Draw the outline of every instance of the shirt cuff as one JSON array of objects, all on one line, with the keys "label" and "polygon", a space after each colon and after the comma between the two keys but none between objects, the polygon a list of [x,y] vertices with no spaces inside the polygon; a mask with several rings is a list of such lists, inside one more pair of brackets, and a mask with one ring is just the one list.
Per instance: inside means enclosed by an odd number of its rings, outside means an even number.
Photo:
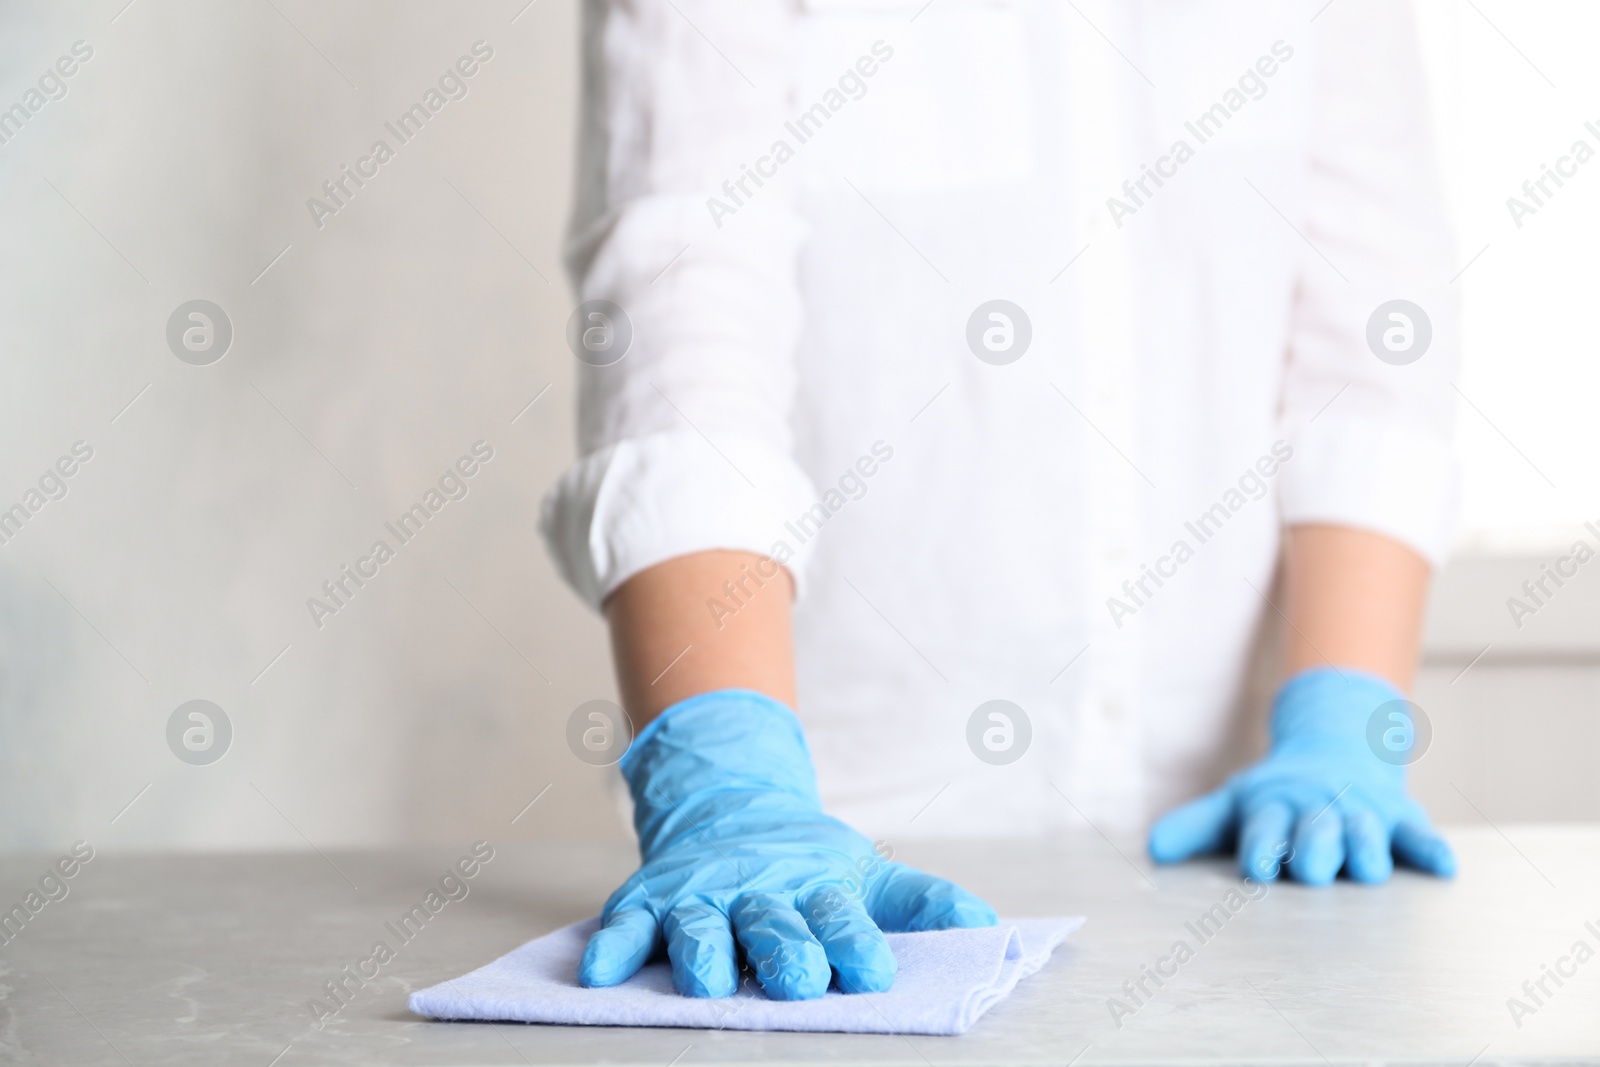
[{"label": "shirt cuff", "polygon": [[1289,438],[1295,454],[1284,466],[1280,490],[1280,511],[1286,524],[1322,523],[1368,529],[1406,544],[1439,568],[1446,559],[1458,502],[1459,475],[1448,441],[1403,422],[1348,416],[1305,426]]},{"label": "shirt cuff", "polygon": [[666,432],[622,440],[588,455],[569,468],[543,500],[540,529],[564,579],[585,602],[596,609],[618,586],[640,571],[671,558],[708,550],[738,550],[770,558],[789,569],[799,598],[812,542],[792,529],[818,499],[811,482],[795,462],[766,443],[735,435],[720,435],[715,446],[695,432]]}]

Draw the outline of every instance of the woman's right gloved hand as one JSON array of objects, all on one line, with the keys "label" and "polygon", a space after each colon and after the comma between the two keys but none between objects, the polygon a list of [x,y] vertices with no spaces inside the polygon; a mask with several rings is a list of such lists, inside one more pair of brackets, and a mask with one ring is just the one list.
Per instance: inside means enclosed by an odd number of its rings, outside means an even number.
[{"label": "woman's right gloved hand", "polygon": [[821,811],[812,765],[799,721],[785,705],[751,690],[722,690],[695,697],[670,707],[642,731],[620,763],[632,793],[642,865],[610,898],[579,966],[583,986],[613,986],[631,976],[665,943],[676,990],[687,996],[723,997],[736,991],[741,950],[769,998],[784,1000],[819,998],[834,978],[846,993],[884,991],[893,983],[897,963],[882,933],[995,925],[996,913],[977,897],[951,883],[881,857],[866,838]]}]

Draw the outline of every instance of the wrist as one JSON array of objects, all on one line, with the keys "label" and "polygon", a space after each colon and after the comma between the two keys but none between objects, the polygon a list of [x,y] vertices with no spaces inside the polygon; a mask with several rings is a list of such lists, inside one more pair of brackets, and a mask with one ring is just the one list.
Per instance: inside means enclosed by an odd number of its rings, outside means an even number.
[{"label": "wrist", "polygon": [[633,797],[636,829],[646,850],[675,822],[675,813],[693,820],[697,797],[745,792],[765,803],[776,801],[821,810],[812,762],[799,719],[786,705],[754,690],[724,689],[696,695],[667,708],[641,731],[618,764]]},{"label": "wrist", "polygon": [[1368,721],[1375,710],[1383,704],[1407,698],[1392,682],[1376,674],[1360,670],[1327,666],[1300,671],[1283,683],[1275,698],[1271,715],[1271,736],[1274,747],[1295,739],[1308,738],[1353,742],[1364,746]]}]

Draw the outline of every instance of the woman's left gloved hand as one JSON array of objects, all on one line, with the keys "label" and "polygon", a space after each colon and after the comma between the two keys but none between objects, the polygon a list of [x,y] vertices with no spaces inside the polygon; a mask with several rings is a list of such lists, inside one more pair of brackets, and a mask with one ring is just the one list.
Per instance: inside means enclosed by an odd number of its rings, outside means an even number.
[{"label": "woman's left gloved hand", "polygon": [[1179,862],[1199,854],[1235,848],[1242,874],[1262,881],[1274,879],[1284,861],[1294,879],[1312,885],[1328,885],[1342,868],[1353,881],[1383,883],[1392,872],[1395,860],[1436,876],[1453,876],[1457,865],[1450,846],[1433,828],[1422,808],[1405,793],[1405,767],[1380,759],[1368,742],[1368,721],[1381,705],[1405,699],[1400,691],[1382,678],[1359,671],[1319,668],[1297,674],[1281,687],[1272,709],[1272,749],[1261,762],[1233,777],[1223,788],[1168,813],[1150,830],[1149,855],[1159,863]]}]

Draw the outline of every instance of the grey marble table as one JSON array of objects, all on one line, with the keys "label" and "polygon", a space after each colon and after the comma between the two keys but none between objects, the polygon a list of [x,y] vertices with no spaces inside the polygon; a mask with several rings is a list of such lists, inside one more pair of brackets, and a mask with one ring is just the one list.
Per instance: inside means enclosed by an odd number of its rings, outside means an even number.
[{"label": "grey marble table", "polygon": [[[1455,830],[1464,871],[1452,884],[1403,874],[1381,889],[1343,884],[1320,892],[1282,884],[1244,905],[1203,942],[1189,926],[1239,884],[1222,861],[1155,870],[1134,844],[1087,834],[1049,842],[906,844],[896,857],[960,879],[1010,916],[1085,913],[1090,921],[1049,965],[959,1039],[433,1023],[407,1013],[406,992],[470,970],[530,938],[592,914],[632,864],[623,846],[494,844],[494,856],[403,945],[390,929],[471,846],[399,852],[201,856],[96,855],[0,949],[0,1062],[75,1064],[593,1064],[930,1064],[1467,1063],[1600,1062],[1600,960],[1571,956],[1576,941],[1600,952],[1600,827],[1504,827]],[[380,938],[398,949],[343,1006],[318,1026],[310,1002],[320,997],[331,1013],[325,985],[369,955]],[[57,857],[8,857],[0,866],[0,907],[22,901]],[[1147,979],[1137,1001],[1125,989],[1181,939],[1194,953],[1159,989]],[[1114,1019],[1110,997],[1131,1011]],[[1569,972],[1557,985],[1544,968]],[[1513,1017],[1511,996],[1529,1007]]]}]

